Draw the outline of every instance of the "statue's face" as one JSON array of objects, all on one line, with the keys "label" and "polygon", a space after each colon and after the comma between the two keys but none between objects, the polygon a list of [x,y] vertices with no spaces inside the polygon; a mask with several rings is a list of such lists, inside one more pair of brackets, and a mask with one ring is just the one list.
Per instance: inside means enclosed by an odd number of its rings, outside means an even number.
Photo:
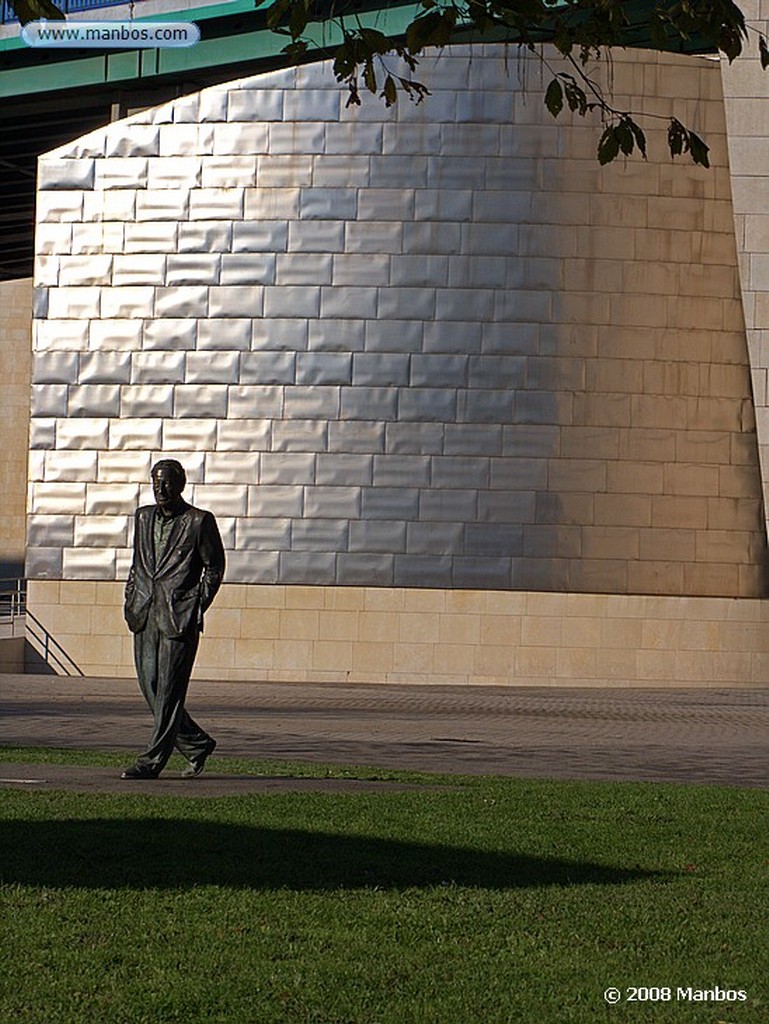
[{"label": "statue's face", "polygon": [[173,506],[181,496],[183,486],[177,474],[168,467],[162,466],[152,474],[153,493],[157,504],[161,509],[167,509]]}]

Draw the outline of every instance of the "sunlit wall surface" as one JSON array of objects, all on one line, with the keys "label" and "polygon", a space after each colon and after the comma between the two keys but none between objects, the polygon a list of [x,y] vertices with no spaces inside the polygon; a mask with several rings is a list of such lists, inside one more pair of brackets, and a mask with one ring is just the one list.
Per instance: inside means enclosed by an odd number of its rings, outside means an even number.
[{"label": "sunlit wall surface", "polygon": [[327,64],[230,83],[113,124],[41,159],[38,197],[37,296],[30,471],[28,574],[37,579],[120,581],[128,568],[133,510],[151,497],[147,484],[151,463],[160,456],[178,456],[189,472],[188,499],[217,513],[226,540],[230,582],[751,597],[763,594],[765,542],[753,407],[736,257],[719,68],[710,62],[629,53],[614,61],[613,82],[618,104],[667,110],[708,134],[713,168],[709,171],[670,161],[661,129],[649,131],[650,158],[598,168],[594,128],[553,120],[543,107],[536,65],[492,46],[451,50],[421,71],[433,94],[419,107],[402,100],[392,112],[372,97],[350,110]]}]

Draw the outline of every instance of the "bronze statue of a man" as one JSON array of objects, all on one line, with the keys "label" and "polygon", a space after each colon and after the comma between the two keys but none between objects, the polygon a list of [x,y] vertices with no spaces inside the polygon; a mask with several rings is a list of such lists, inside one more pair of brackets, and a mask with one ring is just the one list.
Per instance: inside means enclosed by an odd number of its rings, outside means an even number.
[{"label": "bronze statue of a man", "polygon": [[225,554],[214,514],[193,507],[181,498],[187,475],[177,460],[165,459],[154,465],[151,475],[156,504],[138,508],[135,519],[134,555],[125,590],[125,619],[134,636],[134,654],[139,686],[154,716],[154,727],[147,750],[137,758],[135,765],[122,772],[122,779],[156,779],[166,764],[175,746],[190,762],[183,775],[189,778],[199,775],[217,743],[186,712],[184,703],[205,614],[221,584],[225,567]]}]

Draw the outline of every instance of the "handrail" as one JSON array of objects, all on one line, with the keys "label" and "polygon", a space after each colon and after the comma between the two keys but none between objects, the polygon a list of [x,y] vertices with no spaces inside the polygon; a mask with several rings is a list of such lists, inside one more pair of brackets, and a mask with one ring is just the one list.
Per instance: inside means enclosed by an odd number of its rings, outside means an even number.
[{"label": "handrail", "polygon": [[59,674],[70,676],[84,676],[83,672],[75,662],[41,622],[27,607],[26,578],[0,578],[0,623],[11,623],[11,637],[16,637],[15,629],[17,621],[24,624],[24,635],[27,642],[45,662]]},{"label": "handrail", "polygon": [[[15,625],[16,621],[24,617],[26,610],[26,582],[23,578],[9,577],[0,579],[0,622],[10,622],[12,629]],[[5,587],[4,584],[10,584],[10,587]]]}]

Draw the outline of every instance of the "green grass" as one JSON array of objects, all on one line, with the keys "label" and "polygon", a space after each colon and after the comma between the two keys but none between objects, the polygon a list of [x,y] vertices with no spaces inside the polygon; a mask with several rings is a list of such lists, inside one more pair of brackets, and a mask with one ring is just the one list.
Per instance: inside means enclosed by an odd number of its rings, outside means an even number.
[{"label": "green grass", "polygon": [[[120,796],[0,790],[0,1020],[5,1024],[533,1024],[625,1022],[759,1024],[769,1020],[766,892],[769,858],[766,841],[767,792],[673,785],[568,783],[476,777],[454,779],[409,773],[406,780],[431,783],[423,789],[351,794],[293,793],[200,799],[154,797],[145,790]],[[602,992],[610,986],[670,986],[671,1000],[605,1006]],[[744,989],[745,1003],[677,1000],[677,987]],[[27,752],[28,760],[123,765],[123,756]],[[282,765],[282,774],[372,776],[364,769]],[[279,774],[280,766],[217,759],[217,769]],[[4,750],[0,759],[20,762],[25,752]]]}]

